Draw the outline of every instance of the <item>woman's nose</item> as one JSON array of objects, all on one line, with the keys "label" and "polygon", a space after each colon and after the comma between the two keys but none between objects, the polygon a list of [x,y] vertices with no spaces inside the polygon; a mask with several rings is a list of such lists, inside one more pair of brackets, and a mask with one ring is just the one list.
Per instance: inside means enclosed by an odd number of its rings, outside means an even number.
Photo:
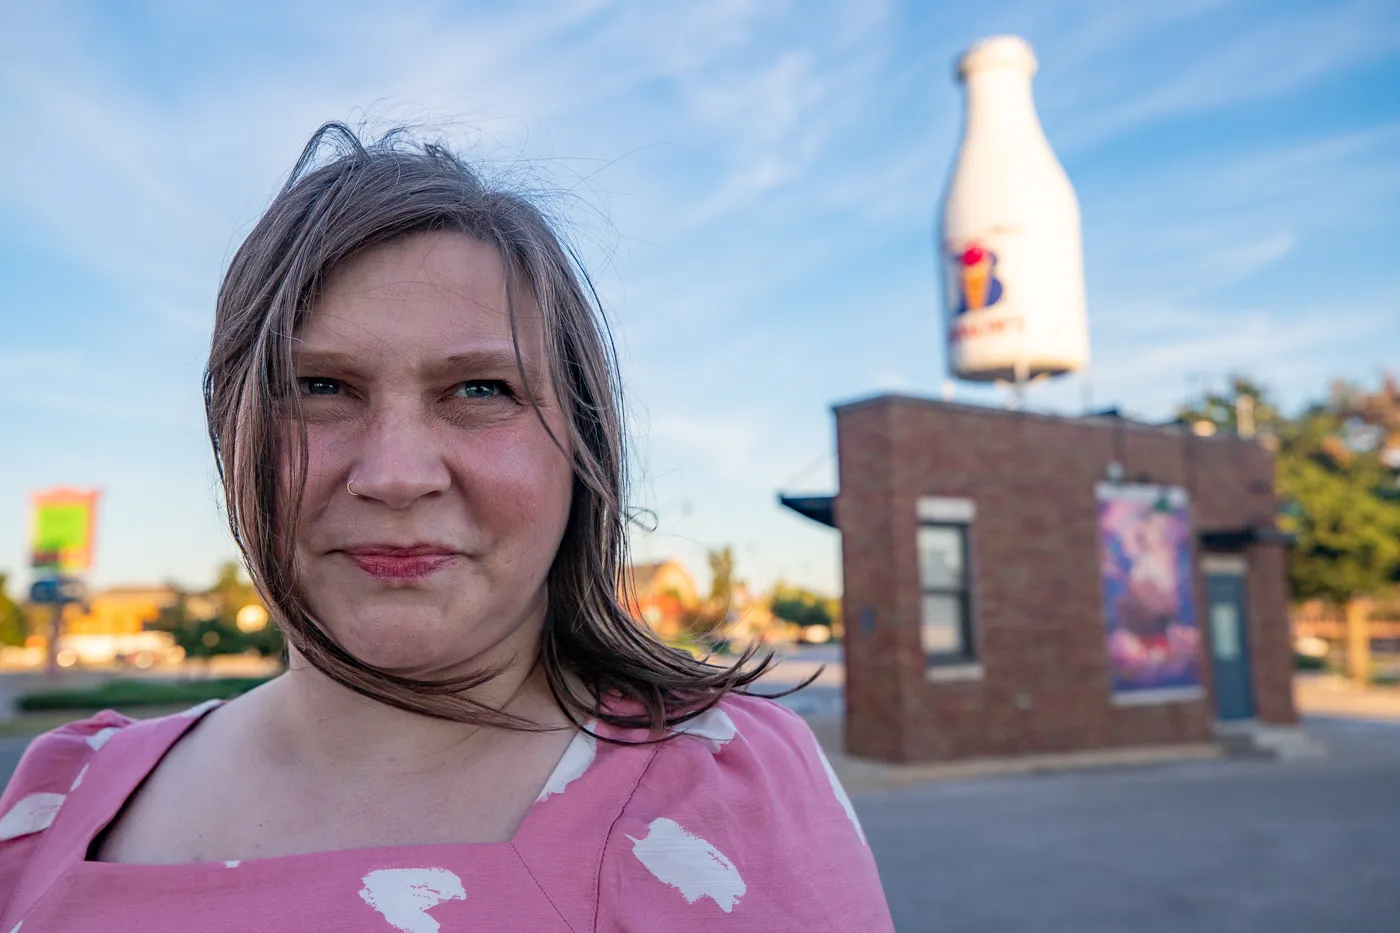
[{"label": "woman's nose", "polygon": [[439,442],[429,418],[399,409],[376,412],[362,437],[360,450],[354,460],[347,481],[347,489],[358,498],[375,500],[393,509],[407,509],[420,499],[447,491],[451,483],[451,474],[444,460]]}]

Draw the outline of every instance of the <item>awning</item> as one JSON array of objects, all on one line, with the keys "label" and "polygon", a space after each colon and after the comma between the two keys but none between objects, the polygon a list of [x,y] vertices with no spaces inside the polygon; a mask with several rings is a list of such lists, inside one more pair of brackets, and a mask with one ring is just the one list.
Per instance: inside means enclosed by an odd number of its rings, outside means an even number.
[{"label": "awning", "polygon": [[822,496],[790,496],[779,494],[778,499],[780,505],[821,524],[829,527],[836,528],[833,505],[835,497],[830,495]]},{"label": "awning", "polygon": [[1296,535],[1281,530],[1276,527],[1260,525],[1233,529],[1220,529],[1199,532],[1200,545],[1207,550],[1234,551],[1241,550],[1252,544],[1277,544],[1286,546],[1291,545],[1296,541]]}]

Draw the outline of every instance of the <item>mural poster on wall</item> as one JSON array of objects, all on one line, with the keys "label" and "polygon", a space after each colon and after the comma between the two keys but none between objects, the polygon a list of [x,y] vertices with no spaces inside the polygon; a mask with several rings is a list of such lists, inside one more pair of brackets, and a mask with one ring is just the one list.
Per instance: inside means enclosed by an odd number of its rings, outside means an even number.
[{"label": "mural poster on wall", "polygon": [[1117,702],[1157,702],[1201,696],[1201,638],[1193,586],[1191,526],[1186,490],[1176,486],[1101,484],[1097,489],[1100,564],[1107,623],[1107,644],[1112,692]]}]

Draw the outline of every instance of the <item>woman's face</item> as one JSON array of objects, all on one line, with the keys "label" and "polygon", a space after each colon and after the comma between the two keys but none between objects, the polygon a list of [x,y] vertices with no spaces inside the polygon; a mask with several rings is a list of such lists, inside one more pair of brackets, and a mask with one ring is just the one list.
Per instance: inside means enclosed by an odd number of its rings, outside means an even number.
[{"label": "woman's face", "polygon": [[561,443],[568,445],[568,426],[550,383],[540,314],[527,287],[518,289],[516,316],[519,349],[538,414],[521,383],[507,307],[505,274],[497,250],[460,234],[434,232],[417,235],[361,254],[334,273],[296,342],[296,370],[308,441],[307,477],[296,546],[304,593],[314,620],[359,660],[409,676],[439,675],[489,652],[531,652],[547,607],[546,578],[563,535],[571,504],[571,460],[541,424],[540,414]]}]

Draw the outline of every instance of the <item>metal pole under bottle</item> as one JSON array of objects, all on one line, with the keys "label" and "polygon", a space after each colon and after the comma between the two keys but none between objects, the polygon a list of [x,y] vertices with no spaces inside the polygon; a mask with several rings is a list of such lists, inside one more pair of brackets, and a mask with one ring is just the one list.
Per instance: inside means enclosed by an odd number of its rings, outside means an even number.
[{"label": "metal pole under bottle", "polygon": [[1013,393],[1012,410],[1024,410],[1026,386],[1029,380],[1028,364],[1023,356],[1015,362],[1013,370],[1014,374],[1012,387]]}]

